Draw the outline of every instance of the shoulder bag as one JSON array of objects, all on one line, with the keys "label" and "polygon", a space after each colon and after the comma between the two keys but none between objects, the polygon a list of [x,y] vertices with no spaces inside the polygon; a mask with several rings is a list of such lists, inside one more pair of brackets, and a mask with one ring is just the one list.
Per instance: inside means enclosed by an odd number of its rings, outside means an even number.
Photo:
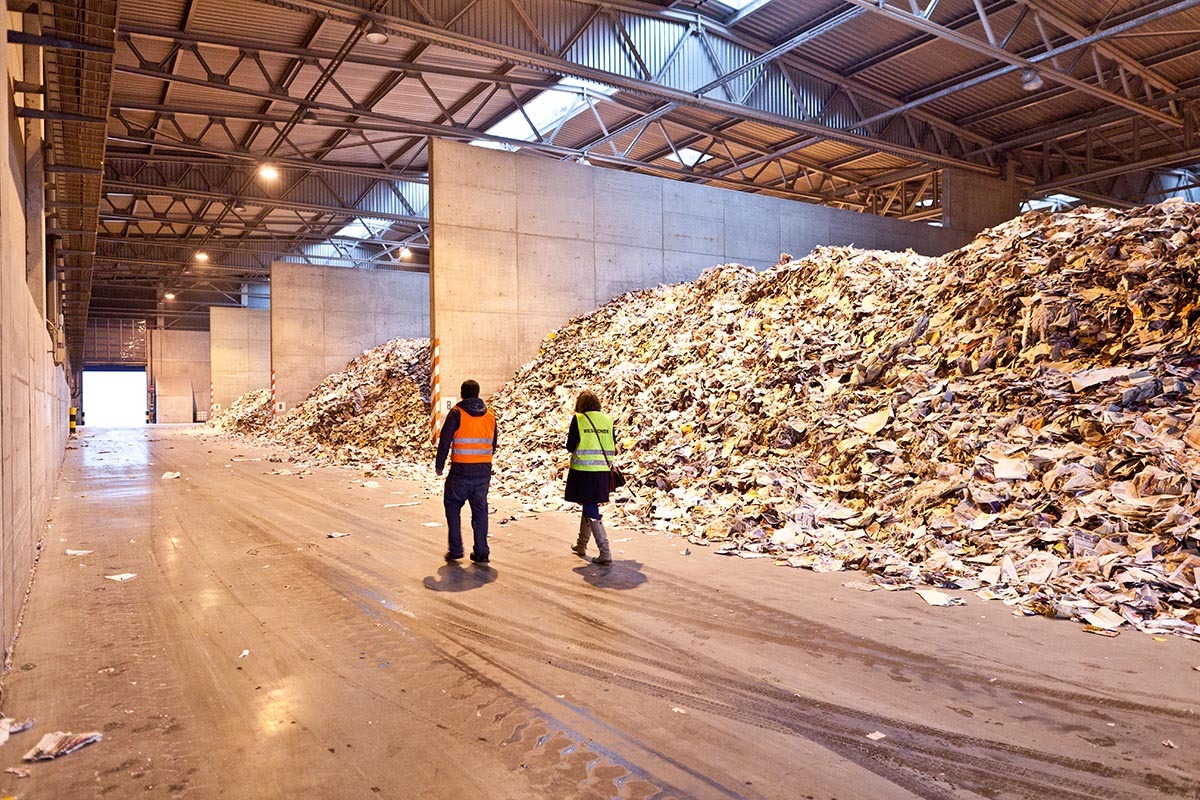
[{"label": "shoulder bag", "polygon": [[[627,479],[612,462],[601,444],[601,452],[604,457],[609,470],[609,491],[613,492],[627,483]],[[592,425],[595,431],[595,425],[587,411],[584,415]]]}]

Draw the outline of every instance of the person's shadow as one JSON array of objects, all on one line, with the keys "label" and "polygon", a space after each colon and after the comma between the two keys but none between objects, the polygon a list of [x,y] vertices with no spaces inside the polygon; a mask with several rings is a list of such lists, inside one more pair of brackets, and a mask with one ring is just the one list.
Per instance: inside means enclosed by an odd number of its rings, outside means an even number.
[{"label": "person's shadow", "polygon": [[595,587],[622,590],[629,590],[638,588],[647,582],[647,578],[641,571],[642,563],[635,560],[616,560],[610,565],[600,565],[589,562],[572,570],[581,576],[585,582]]},{"label": "person's shadow", "polygon": [[496,580],[498,573],[494,568],[486,565],[473,565],[468,569],[457,563],[448,563],[438,569],[438,577],[428,576],[422,581],[425,587],[432,590],[442,592],[461,592],[479,588]]}]

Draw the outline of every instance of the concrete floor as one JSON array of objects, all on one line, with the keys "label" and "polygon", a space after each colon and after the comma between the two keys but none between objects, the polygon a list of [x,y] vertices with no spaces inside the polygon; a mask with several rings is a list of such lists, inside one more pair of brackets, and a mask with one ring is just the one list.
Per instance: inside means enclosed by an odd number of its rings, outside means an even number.
[{"label": "concrete floor", "polygon": [[[437,485],[387,481],[366,489],[361,473],[333,467],[303,477],[264,474],[285,464],[230,459],[268,453],[186,428],[91,430],[72,443],[3,700],[5,714],[39,721],[0,749],[0,769],[14,765],[42,732],[102,730],[105,740],[57,761],[31,765],[27,780],[0,772],[0,797],[357,798],[1087,798],[1200,797],[1200,645],[1128,632],[1113,640],[1087,635],[1073,623],[1013,618],[1006,607],[967,596],[966,607],[930,608],[912,593],[862,593],[842,586],[853,574],[813,574],[713,554],[665,536],[613,530],[618,561],[609,569],[585,565],[568,551],[575,519],[553,513],[494,527],[492,567],[444,565],[444,527]],[[103,579],[120,571],[138,573],[126,584]],[[66,556],[66,548],[95,550],[91,556]]]}]

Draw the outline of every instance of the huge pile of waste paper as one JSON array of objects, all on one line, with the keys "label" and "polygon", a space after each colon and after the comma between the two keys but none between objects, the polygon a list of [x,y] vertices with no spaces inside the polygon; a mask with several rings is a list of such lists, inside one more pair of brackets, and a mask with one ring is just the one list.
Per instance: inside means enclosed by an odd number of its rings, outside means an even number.
[{"label": "huge pile of waste paper", "polygon": [[1200,505],[1195,488],[1200,474],[1200,340],[1200,206],[1173,202],[1127,211],[1084,209],[1061,213],[1030,213],[985,232],[969,245],[942,258],[829,247],[761,273],[735,265],[711,268],[695,282],[629,293],[557,330],[493,402],[502,423],[497,487],[545,507],[561,498],[566,430],[577,392],[592,387],[616,421],[620,465],[632,480],[611,509],[628,520],[677,532],[728,553],[823,571],[863,568],[872,576],[868,589],[929,585],[972,590],[1023,612],[1081,619],[1092,632],[1109,634],[1124,625],[1200,639]]}]

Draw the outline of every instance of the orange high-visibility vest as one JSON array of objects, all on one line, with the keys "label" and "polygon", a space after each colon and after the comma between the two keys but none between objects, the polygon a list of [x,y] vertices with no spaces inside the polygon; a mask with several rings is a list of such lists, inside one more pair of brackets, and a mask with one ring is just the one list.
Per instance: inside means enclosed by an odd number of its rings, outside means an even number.
[{"label": "orange high-visibility vest", "polygon": [[450,461],[454,463],[491,463],[496,426],[495,417],[490,408],[483,415],[476,417],[459,408],[460,417],[459,426],[454,435]]}]

